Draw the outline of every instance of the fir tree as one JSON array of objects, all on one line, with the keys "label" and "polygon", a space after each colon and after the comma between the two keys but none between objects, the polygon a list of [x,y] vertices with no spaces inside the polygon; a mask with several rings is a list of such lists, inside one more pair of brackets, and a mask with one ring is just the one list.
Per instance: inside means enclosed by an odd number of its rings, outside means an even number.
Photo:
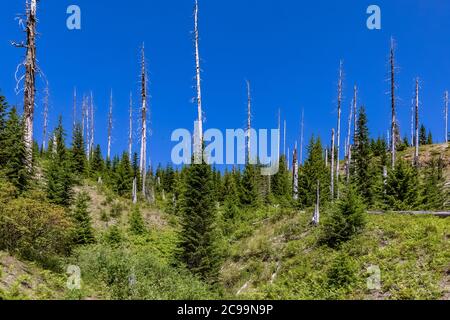
[{"label": "fir tree", "polygon": [[428,145],[432,145],[433,143],[433,139],[431,131],[429,131],[427,138],[427,143]]},{"label": "fir tree", "polygon": [[20,191],[25,190],[28,184],[30,179],[26,161],[26,154],[24,140],[24,130],[22,122],[18,115],[15,106],[9,111],[9,116],[2,134],[2,148],[1,152],[3,160],[2,166],[2,170],[7,179]]},{"label": "fir tree", "polygon": [[115,165],[116,169],[114,173],[114,189],[120,196],[124,196],[130,194],[131,194],[133,182],[134,176],[133,178],[133,173],[128,154],[124,152],[121,159],[119,164]]},{"label": "fir tree", "polygon": [[98,174],[96,175],[101,174],[104,170],[104,166],[105,166],[101,151],[101,149],[100,145],[97,145],[92,155],[90,162],[90,166],[91,174],[93,175]]},{"label": "fir tree", "polygon": [[226,220],[233,219],[236,217],[239,211],[239,197],[237,185],[235,177],[232,173],[225,172],[224,177],[223,192],[224,200],[224,217]]},{"label": "fir tree", "polygon": [[129,220],[129,225],[131,233],[135,235],[141,235],[145,233],[146,231],[145,223],[142,216],[138,206],[134,206],[131,212]]},{"label": "fir tree", "polygon": [[428,164],[427,168],[425,170],[424,179],[421,190],[422,195],[421,199],[423,209],[428,210],[440,210],[444,209],[444,203],[445,197],[444,188],[445,180],[443,174],[443,162],[441,157],[439,160],[432,158]]},{"label": "fir tree", "polygon": [[73,132],[72,147],[71,153],[72,159],[72,164],[74,173],[81,176],[85,173],[86,165],[86,161],[85,146],[82,129],[81,124],[77,123],[74,128]]},{"label": "fir tree", "polygon": [[88,210],[88,206],[90,199],[87,193],[82,192],[76,197],[74,209],[73,208],[71,216],[74,222],[74,226],[73,239],[74,243],[78,245],[90,244],[95,242],[94,232],[92,227],[90,214]]},{"label": "fir tree", "polygon": [[271,188],[271,192],[274,197],[281,203],[285,203],[290,201],[292,192],[291,191],[291,181],[289,172],[286,165],[286,159],[284,155],[282,155],[279,160],[279,169],[277,173],[272,177]]},{"label": "fir tree", "polygon": [[330,197],[330,189],[329,170],[326,166],[324,157],[322,144],[320,138],[315,139],[313,135],[310,140],[307,150],[308,150],[308,157],[305,162],[299,173],[299,200],[302,205],[306,207],[312,206],[316,203],[317,185],[317,181],[320,180],[320,198],[321,204],[326,203]]},{"label": "fir tree", "polygon": [[53,151],[46,171],[46,175],[47,185],[46,184],[47,197],[51,203],[52,203],[64,206],[69,206],[72,196],[73,178],[71,172],[71,167],[67,150],[65,144],[65,133],[62,124],[62,117],[59,118],[59,123],[54,133],[54,138],[56,141],[56,152]]},{"label": "fir tree", "polygon": [[385,192],[385,204],[392,210],[407,210],[414,209],[419,200],[418,177],[417,169],[403,160],[399,159],[394,169],[389,171],[386,183]]},{"label": "fir tree", "polygon": [[136,178],[137,186],[140,186],[141,184],[141,177],[139,160],[137,151],[134,154],[133,152],[132,163],[133,177]]},{"label": "fir tree", "polygon": [[366,210],[362,201],[355,189],[351,185],[347,191],[345,196],[335,205],[330,214],[324,222],[323,229],[323,240],[331,247],[337,247],[344,242],[349,240],[363,230],[366,222]]},{"label": "fir tree", "polygon": [[426,129],[424,125],[422,124],[420,128],[419,135],[419,145],[426,145],[427,143]]},{"label": "fir tree", "polygon": [[358,192],[369,206],[373,204],[375,200],[375,192],[374,188],[376,185],[375,179],[377,174],[381,175],[382,171],[378,172],[374,163],[372,154],[372,150],[369,139],[369,134],[368,123],[365,108],[361,107],[359,110],[356,132],[356,138],[358,142],[354,149],[353,153],[354,163],[357,169],[355,171],[353,175],[353,181],[355,184]]},{"label": "fir tree", "polygon": [[256,168],[256,166],[252,164],[246,164],[243,175],[241,180],[240,187],[240,201],[243,206],[250,207],[257,207],[260,202],[258,186],[257,181],[258,183]]},{"label": "fir tree", "polygon": [[182,220],[181,245],[182,251],[180,257],[192,272],[213,283],[217,277],[220,260],[217,249],[216,212],[213,191],[213,186],[211,169],[209,165],[203,163],[201,164],[194,164],[190,166],[186,174],[186,185],[181,206]]}]

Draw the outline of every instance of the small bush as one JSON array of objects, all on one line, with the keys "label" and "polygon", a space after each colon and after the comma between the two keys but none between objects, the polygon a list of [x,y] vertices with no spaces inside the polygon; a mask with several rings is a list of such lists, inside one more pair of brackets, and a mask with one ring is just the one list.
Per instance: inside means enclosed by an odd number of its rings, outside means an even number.
[{"label": "small bush", "polygon": [[144,221],[141,213],[138,207],[137,206],[133,208],[131,213],[129,219],[130,230],[132,234],[137,235],[141,235],[145,233],[146,229]]},{"label": "small bush", "polygon": [[67,253],[69,249],[70,245],[72,225],[69,218],[65,216],[65,211],[60,207],[40,201],[22,198],[10,201],[7,205],[0,205],[0,249],[5,249],[12,253],[16,253],[25,259],[46,263],[56,256]]},{"label": "small bush", "polygon": [[327,281],[328,285],[334,288],[339,289],[346,289],[350,287],[356,280],[356,271],[355,262],[348,256],[344,254],[339,254],[332,264],[327,273]]},{"label": "small bush", "polygon": [[111,208],[110,215],[113,218],[118,218],[122,215],[123,209],[122,205],[119,203],[113,203]]}]

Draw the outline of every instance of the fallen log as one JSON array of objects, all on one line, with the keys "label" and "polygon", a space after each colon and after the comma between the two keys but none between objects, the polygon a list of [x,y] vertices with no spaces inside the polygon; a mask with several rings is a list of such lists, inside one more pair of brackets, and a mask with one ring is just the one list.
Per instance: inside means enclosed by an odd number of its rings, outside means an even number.
[{"label": "fallen log", "polygon": [[450,217],[450,211],[368,211],[369,214],[378,215],[380,215],[390,213],[400,214],[415,215],[432,215],[440,217]]}]

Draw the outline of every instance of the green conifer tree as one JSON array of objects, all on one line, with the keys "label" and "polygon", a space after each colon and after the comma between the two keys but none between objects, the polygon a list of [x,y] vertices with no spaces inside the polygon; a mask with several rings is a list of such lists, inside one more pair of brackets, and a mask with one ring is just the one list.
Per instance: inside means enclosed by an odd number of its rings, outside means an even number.
[{"label": "green conifer tree", "polygon": [[401,159],[396,162],[396,165],[394,169],[389,171],[385,188],[385,202],[389,209],[394,210],[410,210],[415,208],[418,203],[420,203],[419,192],[418,174],[417,169],[410,164]]},{"label": "green conifer tree", "polygon": [[440,210],[444,209],[445,195],[444,187],[445,181],[443,174],[443,162],[442,158],[437,159],[432,158],[425,169],[421,191],[422,195],[421,199],[422,201],[422,208],[425,210]]},{"label": "green conifer tree", "polygon": [[1,167],[7,179],[20,191],[24,191],[28,186],[30,178],[30,174],[28,171],[26,163],[26,154],[24,142],[24,131],[22,121],[17,113],[16,108],[12,107],[9,113],[9,117],[5,125],[4,131],[2,133],[2,149],[1,151],[3,163]]},{"label": "green conifer tree", "polygon": [[141,235],[145,233],[146,231],[146,227],[142,215],[138,206],[134,206],[132,209],[129,219],[129,227],[132,234],[137,235]]},{"label": "green conifer tree", "polygon": [[71,216],[74,223],[73,240],[75,244],[80,245],[90,244],[95,242],[95,238],[91,222],[90,214],[88,210],[88,206],[90,199],[89,195],[85,192],[81,192],[75,199],[75,204]]},{"label": "green conifer tree", "polygon": [[85,144],[81,124],[77,123],[74,128],[73,132],[72,145],[71,155],[72,159],[73,172],[80,176],[84,175],[86,167],[86,163]]},{"label": "green conifer tree", "polygon": [[217,243],[216,212],[213,190],[212,172],[209,165],[203,163],[201,164],[194,164],[190,166],[186,174],[186,184],[181,205],[182,219],[181,245],[182,251],[180,255],[181,260],[185,263],[192,272],[213,283],[217,277],[220,260]]},{"label": "green conifer tree", "polygon": [[257,171],[256,166],[248,163],[245,167],[243,175],[241,180],[240,187],[240,200],[242,205],[248,207],[255,207],[259,206],[260,202],[260,197],[258,185],[258,179],[257,175],[259,174]]},{"label": "green conifer tree", "polygon": [[424,125],[422,124],[419,131],[419,145],[426,145],[427,143],[426,129]]},{"label": "green conifer tree", "polygon": [[65,142],[65,133],[62,124],[62,119],[60,116],[58,125],[53,135],[56,140],[56,152],[54,149],[52,152],[46,172],[46,177],[47,183],[46,187],[47,197],[51,203],[52,203],[64,206],[69,206],[72,198],[72,189],[74,181],[71,171],[71,165],[69,159],[69,155],[66,149]]},{"label": "green conifer tree", "polygon": [[277,173],[272,177],[271,186],[271,193],[279,203],[284,205],[288,204],[291,200],[292,196],[291,187],[291,180],[289,172],[287,166],[286,158],[283,154],[279,160],[279,169]]}]

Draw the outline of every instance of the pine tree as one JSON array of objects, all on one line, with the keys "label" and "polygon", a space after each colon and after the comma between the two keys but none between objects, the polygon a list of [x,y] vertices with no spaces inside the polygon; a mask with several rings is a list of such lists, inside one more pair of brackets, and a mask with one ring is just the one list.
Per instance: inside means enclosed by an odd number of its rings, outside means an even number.
[{"label": "pine tree", "polygon": [[246,164],[243,175],[241,180],[240,187],[240,200],[242,205],[248,207],[257,207],[260,203],[259,191],[257,181],[258,183],[257,171],[256,166],[252,164]]},{"label": "pine tree", "polygon": [[3,162],[1,167],[7,179],[20,191],[24,191],[28,186],[30,178],[26,157],[26,151],[23,137],[24,133],[24,129],[22,121],[19,116],[15,107],[12,107],[9,113],[9,116],[2,134],[2,149],[1,151]]},{"label": "pine tree", "polygon": [[420,128],[419,139],[419,145],[426,145],[427,143],[426,129],[424,125],[422,124]]},{"label": "pine tree", "polygon": [[237,185],[235,177],[232,173],[225,172],[224,176],[223,191],[224,201],[223,199],[224,205],[224,217],[226,220],[233,219],[236,217],[239,211],[239,197]]},{"label": "pine tree", "polygon": [[421,193],[422,207],[426,210],[440,210],[444,209],[444,203],[445,197],[444,188],[445,180],[443,174],[443,163],[442,158],[436,159],[432,158],[428,164],[427,168],[425,170]]},{"label": "pine tree", "polygon": [[407,210],[414,209],[419,202],[418,173],[416,168],[402,160],[399,160],[396,164],[395,168],[389,171],[386,183],[385,192],[385,204],[392,210]]},{"label": "pine tree", "polygon": [[46,174],[47,186],[46,184],[47,197],[51,203],[52,203],[64,206],[69,206],[71,201],[72,195],[73,178],[71,172],[71,166],[69,160],[69,156],[65,144],[65,133],[62,124],[62,117],[59,118],[59,123],[53,135],[56,142],[56,153],[55,150],[51,153],[49,164],[46,170]]},{"label": "pine tree", "polygon": [[217,249],[216,212],[213,191],[212,173],[209,165],[203,163],[201,164],[194,164],[190,166],[186,174],[186,185],[183,196],[181,208],[182,218],[181,246],[182,250],[180,257],[192,272],[213,283],[217,277],[220,260]]},{"label": "pine tree", "polygon": [[357,191],[350,185],[344,198],[338,202],[332,210],[331,213],[324,222],[323,227],[323,240],[331,247],[337,247],[344,242],[349,240],[363,230],[366,222],[366,211],[362,200],[358,195]]},{"label": "pine tree", "polygon": [[73,131],[72,148],[71,152],[72,160],[73,172],[81,177],[85,172],[86,166],[86,161],[85,146],[82,129],[81,124],[77,123],[74,128]]},{"label": "pine tree", "polygon": [[433,143],[433,139],[431,131],[429,131],[427,138],[427,145],[432,145]]},{"label": "pine tree", "polygon": [[116,170],[114,170],[114,190],[121,196],[123,196],[131,194],[133,181],[134,178],[132,168],[129,159],[129,155],[125,152],[124,152],[121,159],[119,164],[116,166]]},{"label": "pine tree", "polygon": [[73,239],[74,243],[78,245],[90,244],[95,242],[95,238],[91,222],[90,214],[88,210],[88,206],[90,199],[89,194],[82,192],[76,197],[74,209],[73,208],[71,216],[74,222],[74,226]]},{"label": "pine tree", "polygon": [[92,176],[101,174],[104,170],[105,164],[102,156],[101,149],[100,145],[97,145],[92,155],[90,162],[90,168],[91,174]]},{"label": "pine tree", "polygon": [[320,185],[321,204],[324,204],[330,197],[330,179],[329,168],[326,167],[325,160],[323,154],[323,147],[320,138],[315,139],[313,135],[310,140],[308,147],[308,156],[303,167],[300,171],[299,178],[299,201],[303,206],[308,207],[315,205],[317,193],[317,182],[319,179]]},{"label": "pine tree", "polygon": [[131,233],[135,235],[141,235],[145,233],[146,231],[145,223],[142,216],[138,206],[134,206],[131,212],[129,220],[129,225]]},{"label": "pine tree", "polygon": [[291,191],[290,175],[286,165],[286,159],[284,155],[281,155],[279,161],[279,169],[276,174],[272,176],[271,187],[271,193],[277,200],[281,204],[285,204],[290,201],[292,192]]},{"label": "pine tree", "polygon": [[[368,123],[365,109],[362,105],[359,110],[359,114],[357,122],[356,136],[358,143],[354,148],[353,157],[355,161],[355,165],[357,169],[353,175],[353,181],[356,186],[356,191],[361,195],[365,202],[370,206],[374,203],[376,194],[374,188],[376,185],[375,180],[378,173],[375,169],[375,164],[373,160],[372,149],[370,145]],[[381,170],[378,174],[381,175]]]}]

